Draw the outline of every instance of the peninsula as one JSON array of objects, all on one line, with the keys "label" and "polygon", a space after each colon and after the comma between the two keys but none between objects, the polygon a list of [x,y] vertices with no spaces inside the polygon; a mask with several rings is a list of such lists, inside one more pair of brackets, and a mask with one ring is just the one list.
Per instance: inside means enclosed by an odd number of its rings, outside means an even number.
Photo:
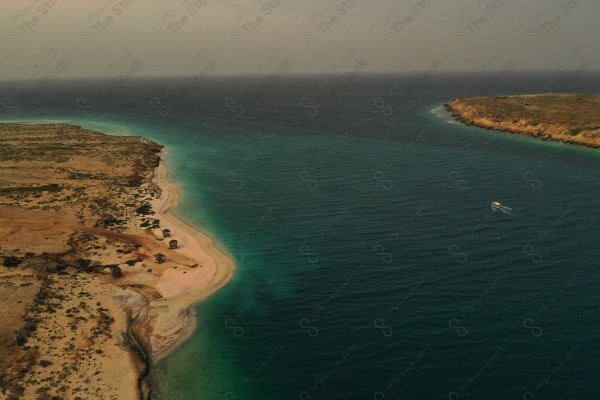
[{"label": "peninsula", "polygon": [[171,213],[179,201],[178,187],[167,180],[167,171],[162,160],[163,147],[147,139],[133,136],[110,136],[70,124],[0,124],[0,360],[0,399],[146,399],[151,389],[145,379],[152,362],[165,355],[190,334],[195,322],[190,306],[223,286],[234,273],[234,262],[218,248],[210,237],[181,221]]},{"label": "peninsula", "polygon": [[446,109],[459,121],[469,125],[508,132],[526,134],[548,140],[553,140],[597,148],[600,147],[600,95],[594,94],[541,94],[537,95],[493,96],[474,97],[457,99],[446,105]]}]

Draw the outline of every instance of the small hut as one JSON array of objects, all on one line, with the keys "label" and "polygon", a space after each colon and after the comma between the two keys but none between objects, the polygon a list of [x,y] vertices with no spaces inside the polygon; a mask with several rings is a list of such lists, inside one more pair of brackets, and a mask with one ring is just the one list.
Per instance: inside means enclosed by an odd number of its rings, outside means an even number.
[{"label": "small hut", "polygon": [[169,243],[169,248],[172,249],[176,249],[178,248],[178,244],[177,240],[170,240]]},{"label": "small hut", "polygon": [[155,228],[160,228],[160,220],[158,219],[154,219],[152,223],[152,228],[157,229]]},{"label": "small hut", "polygon": [[155,259],[156,263],[162,264],[163,263],[166,261],[166,256],[164,254],[160,253],[159,253],[155,255]]},{"label": "small hut", "polygon": [[163,229],[162,234],[163,232],[163,237],[166,238],[172,237],[171,236],[171,231],[168,229]]}]

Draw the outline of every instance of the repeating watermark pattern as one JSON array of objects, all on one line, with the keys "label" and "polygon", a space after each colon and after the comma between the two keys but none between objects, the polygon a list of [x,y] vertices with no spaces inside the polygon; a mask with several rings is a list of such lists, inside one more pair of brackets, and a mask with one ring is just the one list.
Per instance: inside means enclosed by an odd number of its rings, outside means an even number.
[{"label": "repeating watermark pattern", "polygon": [[376,329],[380,330],[384,337],[389,337],[393,335],[393,329],[387,321],[394,316],[394,314],[398,312],[405,302],[409,300],[414,294],[426,281],[431,275],[430,271],[426,269],[421,275],[417,281],[415,286],[410,289],[408,293],[404,296],[400,302],[396,303],[390,307],[384,319],[383,317],[378,317],[374,319],[373,324]]},{"label": "repeating watermark pattern", "polygon": [[354,202],[354,199],[351,199],[346,202],[342,208],[328,224],[322,229],[321,229],[312,235],[312,240],[299,246],[299,251],[301,255],[305,258],[308,263],[313,264],[318,263],[319,259],[319,255],[314,249],[316,244],[325,237],[327,233],[347,212],[352,206]]},{"label": "repeating watermark pattern", "polygon": [[579,271],[575,271],[577,272],[572,273],[570,277],[570,278],[554,297],[548,302],[539,306],[535,316],[538,317],[547,311],[548,311],[549,307],[561,296],[563,292],[571,286],[575,278],[579,277]]},{"label": "repeating watermark pattern", "polygon": [[[518,65],[514,59],[509,57],[508,51],[504,49],[499,49],[490,57],[488,61],[481,65],[480,73],[477,79],[464,85],[464,87],[458,92],[458,97],[461,98],[474,95],[476,89],[480,92],[487,93],[502,84],[511,71],[515,70]],[[501,69],[497,67],[501,65]],[[455,99],[450,99],[449,102],[453,100]]]},{"label": "repeating watermark pattern", "polygon": [[540,242],[544,240],[550,233],[568,214],[572,212],[574,206],[580,201],[579,197],[574,197],[569,203],[565,209],[554,222],[548,229],[540,231],[540,232],[537,236],[536,242]]},{"label": "repeating watermark pattern", "polygon": [[548,327],[551,321],[542,316],[549,310],[550,306],[556,302],[562,295],[564,291],[568,289],[576,278],[581,274],[576,270],[559,290],[556,295],[552,297],[549,301],[538,306],[535,315],[532,317],[527,317],[523,319],[522,324],[525,329],[535,337],[539,337],[543,334],[543,329],[540,325],[542,324]]},{"label": "repeating watermark pattern", "polygon": [[251,235],[265,220],[272,212],[278,208],[283,200],[281,197],[277,197],[274,201],[259,218],[251,227],[240,234],[239,237],[242,239],[248,239]]},{"label": "repeating watermark pattern", "polygon": [[342,356],[339,360],[335,362],[333,367],[328,370],[323,376],[319,377],[313,381],[313,386],[309,389],[303,391],[299,393],[299,400],[307,400],[312,398],[311,393],[316,395],[318,390],[322,389],[326,382],[330,377],[339,367],[345,363],[348,358],[358,347],[354,344],[347,346],[347,348],[342,355]]},{"label": "repeating watermark pattern", "polygon": [[376,109],[381,110],[382,115],[386,117],[390,117],[394,114],[394,109],[392,104],[396,97],[404,95],[419,96],[419,91],[443,65],[439,59],[433,56],[433,52],[429,49],[424,49],[415,59],[412,63],[405,65],[405,71],[398,80],[389,85],[385,92],[379,96],[374,98],[373,105]]},{"label": "repeating watermark pattern", "polygon": [[[528,170],[523,173],[523,180],[527,182],[530,185],[531,189],[536,190],[536,191],[542,189],[543,185],[543,182],[539,179],[537,179],[535,174],[533,170]],[[546,165],[547,161],[547,159],[543,158],[537,161],[539,166],[535,169],[541,168]]]},{"label": "repeating watermark pattern", "polygon": [[495,131],[492,135],[478,150],[475,154],[466,160],[463,161],[461,166],[459,170],[453,170],[449,172],[448,176],[449,180],[455,184],[457,189],[462,191],[468,189],[468,182],[465,178],[464,174],[458,171],[466,171],[471,168],[473,168],[475,164],[474,161],[487,146],[497,137],[498,133]]},{"label": "repeating watermark pattern", "polygon": [[263,368],[271,362],[271,361],[284,347],[280,344],[275,344],[271,349],[257,367],[253,370],[251,374],[240,379],[238,385],[235,392],[231,391],[226,392],[224,396],[225,400],[234,400],[236,397],[236,393],[240,394],[239,393],[252,383],[253,379],[260,373]]},{"label": "repeating watermark pattern", "polygon": [[76,24],[75,29],[76,33],[80,35],[83,40],[88,43],[94,42],[98,36],[105,34],[115,24],[117,20],[123,20],[127,10],[133,5],[133,0],[109,0],[98,8],[91,11],[88,16],[85,22]]},{"label": "repeating watermark pattern", "polygon": [[571,345],[569,351],[564,355],[560,361],[558,361],[558,365],[546,376],[541,377],[530,390],[526,385],[523,389],[524,391],[522,396],[523,400],[535,400],[535,393],[539,392],[544,388],[549,385],[554,375],[559,372],[564,365],[574,356],[575,352],[577,352],[582,348],[578,343]]},{"label": "repeating watermark pattern", "polygon": [[[400,240],[402,238],[402,234],[406,227],[428,206],[431,201],[432,200],[428,197],[420,201],[415,211],[406,221],[400,228],[388,234],[388,242]],[[386,249],[386,243],[380,243],[382,242],[376,244],[373,248],[374,254],[378,256],[384,264],[391,264],[394,258],[393,254]]]},{"label": "repeating watermark pattern", "polygon": [[13,172],[9,171],[4,171],[0,172],[0,184],[10,183],[14,181],[15,175]]},{"label": "repeating watermark pattern", "polygon": [[226,34],[230,36],[235,43],[242,43],[246,35],[250,35],[258,31],[261,26],[264,26],[265,20],[277,10],[280,7],[284,0],[258,0],[249,7],[241,10],[237,14],[235,22],[226,24],[224,30]]},{"label": "repeating watermark pattern", "polygon": [[[205,123],[200,123],[197,127],[192,135],[189,135],[188,139],[185,143],[186,147],[190,147],[194,145],[198,142],[203,138],[209,133],[209,125]],[[195,205],[191,208],[192,214],[196,209],[200,205],[201,201],[197,201]]]},{"label": "repeating watermark pattern", "polygon": [[[327,223],[324,227],[312,235],[312,239],[310,242],[311,245],[316,243],[321,240],[324,239],[328,232],[352,207],[354,203],[354,199],[348,199],[344,204],[339,212],[335,216],[332,220]],[[313,258],[313,254],[309,253],[310,249],[308,245],[304,244],[305,245],[300,246],[300,253],[306,256],[308,261],[313,264],[317,262],[318,256]]]},{"label": "repeating watermark pattern", "polygon": [[448,324],[450,328],[455,330],[456,334],[461,337],[467,336],[468,332],[468,328],[460,322],[459,318],[463,318],[474,311],[478,303],[485,298],[485,296],[493,290],[498,283],[506,274],[505,270],[500,270],[502,271],[497,272],[494,277],[490,282],[489,286],[485,289],[481,295],[476,298],[473,302],[462,307],[462,311],[459,317],[453,317],[449,319]]},{"label": "repeating watermark pattern", "polygon": [[244,187],[244,182],[242,174],[243,171],[250,166],[250,165],[261,152],[265,146],[269,143],[276,134],[280,132],[283,124],[277,123],[260,143],[254,148],[250,152],[247,156],[242,158],[236,167],[226,171],[225,176],[226,180],[231,183],[232,187],[237,190],[242,190]]},{"label": "repeating watermark pattern", "polygon": [[374,400],[385,400],[385,394],[391,391],[395,387],[400,384],[401,381],[414,367],[431,349],[431,344],[424,344],[421,348],[416,354],[414,358],[404,370],[397,376],[391,379],[386,383],[386,387],[384,390],[375,392],[373,395]]},{"label": "repeating watermark pattern", "polygon": [[182,77],[170,83],[156,96],[150,97],[149,105],[160,116],[165,117],[171,114],[172,108],[168,103],[167,98],[176,93],[181,96],[185,96],[191,91],[195,90],[206,77],[213,73],[219,64],[216,59],[208,57],[206,51],[200,49],[190,61],[182,66]]},{"label": "repeating watermark pattern", "polygon": [[10,116],[15,117],[19,116],[21,112],[19,105],[15,104],[12,98],[10,97],[4,97],[0,99],[0,107],[7,112]]},{"label": "repeating watermark pattern", "polygon": [[406,29],[410,27],[424,12],[435,0],[405,0],[399,8],[389,11],[385,17],[383,23],[379,23],[374,26],[374,33],[377,35],[386,43],[392,42],[395,34],[400,34]]},{"label": "repeating watermark pattern", "polygon": [[[423,128],[419,129],[415,137],[403,150],[399,155],[387,163],[386,167],[374,172],[373,178],[383,190],[391,190],[394,186],[393,180],[391,180],[389,175],[405,160],[404,156],[411,151],[416,144],[431,128],[429,124],[426,124]],[[406,169],[401,170],[406,173],[407,173]]]},{"label": "repeating watermark pattern", "polygon": [[[176,372],[166,377],[166,382],[167,386],[188,383],[185,378],[192,378],[190,377],[185,377],[186,372],[190,374],[191,368],[198,359],[202,357],[210,359],[214,356],[211,349],[207,347],[202,346],[200,349],[194,350],[190,358],[186,362],[182,364],[178,364],[178,368]],[[160,395],[157,391],[156,394],[158,396]]]},{"label": "repeating watermark pattern", "polygon": [[556,0],[545,5],[545,8],[537,12],[531,22],[524,24],[523,29],[523,33],[534,43],[539,43],[546,37],[555,31],[572,12],[578,7],[582,0]]},{"label": "repeating watermark pattern", "polygon": [[457,261],[461,264],[465,264],[468,260],[468,254],[461,250],[461,246],[463,246],[467,241],[472,239],[477,231],[485,224],[492,214],[490,213],[485,216],[473,230],[469,230],[465,231],[462,235],[462,240],[456,244],[456,242],[451,244],[448,249],[449,254]]},{"label": "repeating watermark pattern", "polygon": [[550,91],[554,91],[557,92],[563,90],[592,66],[591,62],[586,58],[581,57],[577,49],[572,49],[567,55],[560,65],[557,65],[555,71],[551,77],[539,86],[538,93],[546,93]]},{"label": "repeating watermark pattern", "polygon": [[45,89],[54,81],[59,78],[70,65],[71,63],[64,58],[53,60],[53,61],[46,65],[51,69],[44,74],[38,81],[39,88]]},{"label": "repeating watermark pattern", "polygon": [[400,240],[402,233],[405,229],[416,217],[420,215],[423,210],[431,204],[431,200],[428,196],[420,201],[415,211],[406,221],[400,228],[389,233],[388,236],[389,241],[393,241]]},{"label": "repeating watermark pattern", "polygon": [[339,23],[350,11],[357,3],[357,0],[332,0],[322,8],[314,11],[311,15],[310,19],[308,22],[300,24],[299,29],[300,34],[304,35],[307,41],[314,43],[318,42],[321,37],[335,28]]},{"label": "repeating watermark pattern", "polygon": [[19,43],[24,36],[35,30],[45,16],[52,12],[52,11],[58,4],[60,0],[32,0],[24,8],[17,11],[12,15],[10,22],[2,23],[0,26],[0,32],[2,36],[7,37],[9,42],[14,44]]},{"label": "repeating watermark pattern", "polygon": [[141,59],[133,57],[133,51],[126,47],[114,62],[109,65],[109,75],[97,81],[88,88],[87,93],[75,99],[75,105],[84,115],[89,117],[93,116],[95,112],[95,108],[93,104],[94,99],[102,93],[122,87],[140,71],[144,64]]},{"label": "repeating watermark pattern", "polygon": [[337,139],[335,143],[324,155],[317,159],[313,160],[313,164],[311,168],[303,170],[299,174],[299,179],[308,189],[312,191],[317,190],[319,186],[319,182],[316,178],[315,175],[332,155],[355,130],[354,124],[350,124],[350,125],[342,135]]},{"label": "repeating watermark pattern", "polygon": [[215,71],[219,64],[219,63],[214,57],[208,57],[207,52],[202,49],[196,52],[195,56],[191,59],[189,63],[184,64],[181,69],[181,78],[166,86],[162,96],[168,96],[175,93],[176,89],[179,94],[185,95],[198,88],[199,84],[205,80],[209,75]]},{"label": "repeating watermark pattern", "polygon": [[541,231],[536,235],[535,244],[530,243],[526,243],[523,247],[523,253],[535,264],[540,264],[543,260],[543,256],[536,248],[542,241],[546,239],[551,232],[572,210],[573,208],[580,200],[578,197],[576,197],[570,201],[564,212],[562,212],[549,228]]},{"label": "repeating watermark pattern", "polygon": [[235,239],[229,242],[225,247],[225,251],[233,258],[236,263],[242,262],[245,258],[245,253],[242,249],[244,243],[258,227],[261,224],[265,221],[267,217],[281,205],[283,198],[277,197],[273,202],[261,215],[256,223],[251,227],[243,232],[236,235]]},{"label": "repeating watermark pattern", "polygon": [[[17,325],[18,321],[12,318],[0,318],[0,331],[5,335],[8,331],[8,335],[18,337],[20,330]],[[9,262],[18,262],[20,259],[13,257],[9,256]]]},{"label": "repeating watermark pattern", "polygon": [[536,160],[536,164],[535,168],[532,168],[525,171],[522,176],[523,179],[531,189],[537,191],[543,188],[543,182],[540,178],[540,174],[544,168],[546,168],[548,164],[554,155],[559,149],[557,146],[552,151],[545,156],[541,157]]},{"label": "repeating watermark pattern", "polygon": [[456,400],[460,399],[460,394],[467,395],[469,390],[469,387],[472,386],[482,373],[495,361],[502,351],[506,349],[506,344],[501,344],[497,346],[496,345],[495,349],[489,357],[487,357],[482,366],[477,371],[473,376],[467,377],[463,380],[461,388],[451,392],[448,395],[449,400]]},{"label": "repeating watermark pattern", "polygon": [[466,43],[469,39],[471,37],[481,31],[481,29],[491,21],[504,7],[508,0],[480,0],[475,6],[462,12],[459,21],[448,26],[449,33],[455,36],[456,40],[460,43]]},{"label": "repeating watermark pattern", "polygon": [[227,328],[231,330],[232,334],[237,337],[240,337],[244,335],[244,327],[237,323],[241,317],[246,313],[249,312],[254,304],[261,299],[261,298],[273,285],[280,277],[282,274],[279,270],[273,274],[265,286],[263,286],[253,298],[249,302],[242,305],[238,307],[238,312],[235,316],[231,316],[225,319],[224,323]]},{"label": "repeating watermark pattern", "polygon": [[338,296],[341,291],[349,284],[350,280],[356,276],[356,271],[351,271],[346,274],[346,278],[342,282],[336,290],[323,301],[312,307],[313,308],[313,312],[309,317],[305,316],[299,319],[298,323],[300,328],[305,331],[307,335],[311,337],[315,337],[319,334],[319,330],[317,326],[315,326],[313,321],[319,314],[323,312],[331,301]]},{"label": "repeating watermark pattern", "polygon": [[331,301],[338,296],[341,291],[348,285],[351,279],[355,277],[357,272],[353,270],[347,273],[345,278],[336,290],[323,301],[312,307],[313,311],[311,317],[314,317],[323,312]]},{"label": "repeating watermark pattern", "polygon": [[507,274],[503,270],[496,273],[494,278],[491,280],[490,284],[478,298],[472,303],[467,305],[462,308],[462,312],[460,316],[462,318],[468,314],[474,311],[475,307],[488,293],[492,291],[499,281],[501,279]]},{"label": "repeating watermark pattern", "polygon": [[245,115],[246,111],[243,104],[250,99],[255,102],[258,97],[264,93],[264,88],[271,87],[278,81],[290,70],[293,64],[289,58],[283,58],[281,49],[275,48],[264,62],[258,65],[258,73],[250,79],[239,86],[237,91],[234,95],[226,97],[224,101],[225,107],[230,110],[233,115],[237,117],[241,117]]},{"label": "repeating watermark pattern", "polygon": [[320,103],[329,101],[339,94],[339,92],[348,86],[368,65],[365,59],[356,57],[356,51],[350,48],[338,63],[333,64],[331,68],[331,73],[327,75],[325,79],[319,82],[313,86],[308,94],[300,98],[298,106],[304,110],[310,117],[317,117],[320,112]]},{"label": "repeating watermark pattern", "polygon": [[437,58],[433,57],[431,49],[424,49],[416,58],[413,62],[406,65],[405,68],[406,71],[401,78],[390,85],[381,96],[377,97],[373,100],[373,104],[377,109],[381,110],[382,115],[389,117],[393,115],[393,108],[390,104],[396,96],[404,94],[414,94],[441,68],[442,64]]},{"label": "repeating watermark pattern", "polygon": [[150,25],[150,33],[161,43],[166,43],[175,35],[182,31],[193,19],[197,17],[202,10],[207,5],[207,0],[183,0],[174,7],[163,12],[161,18]]},{"label": "repeating watermark pattern", "polygon": [[253,226],[241,233],[237,235],[234,240],[229,242],[225,247],[226,252],[231,255],[236,263],[239,263],[243,261],[245,257],[245,253],[240,249],[245,241],[251,236],[252,232],[256,230],[266,219],[266,218],[282,204],[283,198],[277,197],[273,202],[261,215],[258,220]]},{"label": "repeating watermark pattern", "polygon": [[55,81],[63,76],[66,71],[68,72],[71,63],[54,48],[50,48],[41,60],[34,63],[33,68],[34,72],[27,80],[14,84],[9,95],[0,98],[0,108],[6,110],[10,116],[15,117],[19,116],[21,112],[21,108],[15,99],[20,99],[24,97],[31,99],[39,95],[45,90]]}]

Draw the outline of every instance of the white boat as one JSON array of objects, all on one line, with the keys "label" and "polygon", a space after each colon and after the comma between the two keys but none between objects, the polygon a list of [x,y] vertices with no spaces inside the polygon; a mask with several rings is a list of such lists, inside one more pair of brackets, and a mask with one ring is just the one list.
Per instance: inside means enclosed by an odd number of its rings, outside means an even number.
[{"label": "white boat", "polygon": [[496,211],[497,210],[501,210],[503,206],[502,205],[500,202],[495,201],[491,203],[491,206],[492,210]]}]

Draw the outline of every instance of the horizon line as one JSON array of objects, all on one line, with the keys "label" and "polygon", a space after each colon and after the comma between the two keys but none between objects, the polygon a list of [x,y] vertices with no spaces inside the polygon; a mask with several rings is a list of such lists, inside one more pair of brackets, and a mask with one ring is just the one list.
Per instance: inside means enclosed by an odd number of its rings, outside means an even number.
[{"label": "horizon line", "polygon": [[[435,70],[427,69],[395,71],[378,71],[356,72],[356,76],[363,76],[367,77],[397,75],[419,74],[423,73],[440,74],[460,74],[473,73],[492,74],[501,72],[512,73],[571,73],[575,72],[586,73],[600,73],[600,69],[540,69],[529,68],[519,69],[508,69],[499,68],[497,69],[441,69]],[[213,74],[209,73],[185,74],[152,74],[127,77],[126,80],[161,79],[176,79],[201,77],[202,79],[227,78],[236,78],[277,75],[277,70],[273,73],[217,73]],[[281,74],[279,78],[286,78],[318,76],[337,76],[341,75],[352,74],[353,70],[342,72],[308,72],[286,73]],[[105,79],[117,79],[127,74],[117,74],[115,75],[95,75],[71,77],[63,77],[52,79],[54,81],[75,81]],[[34,78],[0,78],[0,83],[23,82],[31,82],[44,80],[46,76],[41,76]]]}]

